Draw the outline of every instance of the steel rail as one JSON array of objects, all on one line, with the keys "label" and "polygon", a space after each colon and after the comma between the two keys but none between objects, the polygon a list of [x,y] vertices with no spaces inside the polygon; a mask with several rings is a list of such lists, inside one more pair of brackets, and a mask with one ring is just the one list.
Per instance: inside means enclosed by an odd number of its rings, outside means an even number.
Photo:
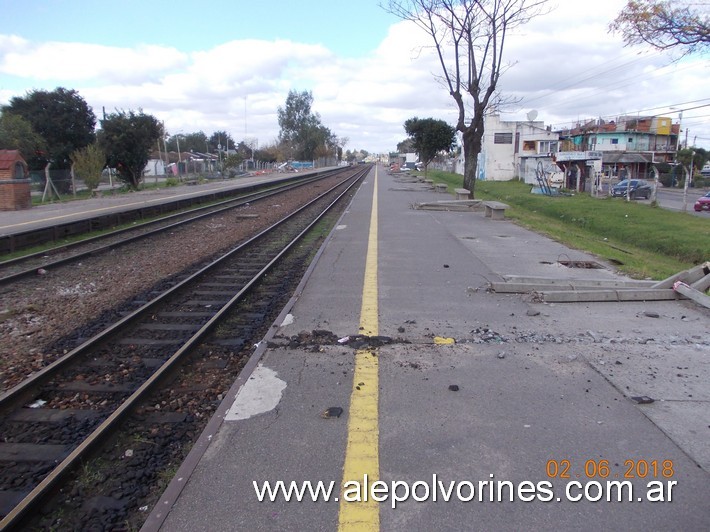
[{"label": "steel rail", "polygon": [[46,255],[61,252],[77,247],[120,235],[127,232],[141,230],[168,221],[203,211],[208,211],[137,235],[64,258],[34,266],[24,270],[0,277],[0,286],[25,277],[36,275],[38,269],[50,269],[76,261],[88,256],[98,254],[166,231],[243,205],[247,203],[266,198],[336,175],[338,171],[331,171],[294,183],[288,183],[277,188],[245,195],[238,198],[234,198],[163,217],[143,223],[139,225],[120,229],[103,234],[35,253],[0,262],[0,268],[6,267]]},{"label": "steel rail", "polygon": [[[73,470],[82,458],[108,436],[122,419],[154,388],[156,384],[172,371],[187,353],[191,351],[218,323],[229,310],[244,297],[263,276],[333,208],[368,172],[369,168],[352,176],[352,182],[332,201],[294,238],[287,244],[207,322],[172,355],[80,444],[0,521],[0,530],[7,530],[17,525],[69,472]],[[135,319],[139,314],[143,314],[166,296],[175,292],[178,288],[195,279],[233,255],[250,243],[257,241],[340,186],[341,182],[289,215],[222,256],[137,310],[117,323],[123,325]],[[83,344],[54,363],[51,367],[56,370],[85,351],[89,346],[103,340],[108,334],[117,330],[115,324],[105,331],[88,340]],[[19,394],[21,388],[37,384],[37,379],[30,378],[0,398],[0,406]],[[49,373],[43,370],[42,377],[46,377]]]}]

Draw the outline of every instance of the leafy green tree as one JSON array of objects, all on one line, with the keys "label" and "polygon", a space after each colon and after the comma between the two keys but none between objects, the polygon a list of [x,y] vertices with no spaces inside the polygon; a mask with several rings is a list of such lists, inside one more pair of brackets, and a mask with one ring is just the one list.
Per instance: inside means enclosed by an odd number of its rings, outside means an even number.
[{"label": "leafy green tree", "polygon": [[254,158],[259,161],[267,163],[274,163],[278,161],[278,150],[276,145],[272,145],[270,146],[266,146],[259,149],[255,150],[254,154]]},{"label": "leafy green tree", "polygon": [[251,159],[252,155],[252,150],[251,146],[244,141],[240,141],[235,147],[236,153],[240,155],[243,160],[247,160]]},{"label": "leafy green tree", "polygon": [[97,188],[100,182],[102,171],[106,165],[106,154],[96,141],[84,148],[75,151],[72,155],[73,167],[74,175],[82,180],[91,193]]},{"label": "leafy green tree", "polygon": [[313,99],[312,93],[308,91],[298,92],[290,90],[284,107],[279,107],[277,112],[280,129],[279,141],[287,150],[289,157],[304,160],[311,160],[325,153],[334,153],[337,145],[337,137],[326,127],[322,123],[319,115],[311,110]]},{"label": "leafy green tree", "polygon": [[413,138],[408,138],[403,141],[397,144],[397,153],[406,153],[415,152],[416,150],[414,146]]},{"label": "leafy green tree", "polygon": [[208,138],[204,132],[200,131],[186,134],[179,134],[171,135],[166,142],[168,150],[177,152],[179,146],[179,151],[183,153],[188,152],[197,152],[204,153],[208,147]]},{"label": "leafy green tree", "polygon": [[34,131],[30,123],[19,115],[4,113],[0,115],[0,149],[4,149],[19,150],[26,160],[42,152],[46,152],[47,148],[44,139]]},{"label": "leafy green tree", "polygon": [[451,150],[455,143],[455,138],[456,130],[452,127],[442,120],[431,118],[420,119],[415,117],[405,121],[404,126],[406,132],[412,140],[413,146],[419,157],[420,162],[424,164],[425,176],[429,164],[439,152]]},{"label": "leafy green tree", "polygon": [[704,4],[676,1],[642,0],[629,0],[617,17],[609,26],[610,30],[621,34],[627,46],[638,44],[647,44],[657,49],[662,50],[674,48],[682,49],[685,55],[696,51],[701,52],[710,45],[710,17],[705,6],[701,12],[696,6]]},{"label": "leafy green tree", "polygon": [[208,153],[216,153],[219,146],[221,146],[221,150],[225,152],[228,148],[230,149],[234,149],[236,144],[229,133],[222,131],[216,131],[208,138],[208,145],[209,149]]},{"label": "leafy green tree", "polygon": [[690,170],[691,160],[694,171],[699,171],[708,160],[710,153],[702,148],[693,147],[679,150],[676,157],[677,162],[681,163],[686,169]]},{"label": "leafy green tree", "polygon": [[25,119],[36,133],[42,137],[46,143],[47,151],[27,158],[31,168],[43,168],[50,161],[54,168],[69,168],[71,164],[71,155],[75,150],[85,147],[95,140],[96,117],[84,99],[75,91],[59,87],[51,92],[40,90],[31,91],[24,97],[13,97],[3,109],[3,113],[19,116]]},{"label": "leafy green tree", "polygon": [[237,168],[243,163],[244,159],[240,154],[236,153],[232,153],[225,158],[223,163],[224,171],[230,174],[236,173]]},{"label": "leafy green tree", "polygon": [[100,145],[107,155],[108,165],[117,169],[119,178],[133,189],[137,189],[143,177],[143,171],[149,159],[153,147],[162,134],[162,127],[160,123],[154,116],[145,114],[139,109],[138,113],[131,111],[123,111],[108,115],[101,121],[102,128],[99,135]]},{"label": "leafy green tree", "polygon": [[387,11],[402,19],[415,24],[431,38],[440,64],[442,81],[456,105],[458,116],[455,128],[462,133],[464,152],[464,186],[474,195],[477,173],[478,157],[481,151],[485,129],[484,119],[486,112],[498,99],[498,82],[507,65],[503,60],[507,34],[539,14],[547,0],[389,0]]}]

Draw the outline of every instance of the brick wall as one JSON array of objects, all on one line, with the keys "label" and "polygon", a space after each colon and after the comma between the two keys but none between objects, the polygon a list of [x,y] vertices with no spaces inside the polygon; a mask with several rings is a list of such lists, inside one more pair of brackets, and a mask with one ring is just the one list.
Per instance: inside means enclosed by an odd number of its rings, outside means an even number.
[{"label": "brick wall", "polygon": [[30,179],[0,179],[0,210],[6,211],[26,209],[30,208],[32,204],[31,200]]}]

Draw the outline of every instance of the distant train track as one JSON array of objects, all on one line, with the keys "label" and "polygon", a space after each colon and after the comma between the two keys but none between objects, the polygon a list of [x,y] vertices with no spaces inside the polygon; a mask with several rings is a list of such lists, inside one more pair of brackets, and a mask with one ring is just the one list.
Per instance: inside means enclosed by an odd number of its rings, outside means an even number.
[{"label": "distant train track", "polygon": [[[274,185],[275,183],[255,183],[235,188],[212,190],[197,194],[193,194],[166,201],[98,215],[78,220],[55,224],[47,227],[7,234],[0,234],[0,256],[16,252],[54,242],[63,242],[69,239],[89,233],[108,230],[130,223],[138,223],[168,214],[194,208],[203,204],[215,202],[241,195],[259,191]],[[295,175],[277,180],[281,184],[296,183],[315,176],[340,172],[342,168],[318,171],[313,174]]]},{"label": "distant train track", "polygon": [[[172,230],[179,226],[195,222],[206,217],[221,213],[261,199],[272,197],[293,189],[310,185],[314,182],[344,173],[346,169],[340,168],[307,176],[302,179],[281,184],[264,184],[258,190],[248,193],[232,191],[238,197],[232,197],[185,211],[162,216],[136,225],[114,230],[94,236],[89,236],[73,242],[61,244],[48,249],[0,262],[0,286],[25,277],[34,276],[43,271],[48,271],[54,268],[80,260],[85,257],[110,250],[160,233]],[[77,222],[87,228],[91,228],[91,221]],[[38,229],[36,234],[44,234],[47,229]],[[24,235],[32,241],[31,231]]]},{"label": "distant train track", "polygon": [[[125,522],[132,508],[125,487],[104,493],[90,493],[86,485],[103,486],[85,468],[98,455],[112,456],[110,441],[130,441],[130,448],[120,456],[121,466],[137,479],[134,492],[144,491],[172,458],[163,451],[171,445],[144,443],[150,439],[160,443],[176,430],[186,442],[184,426],[197,437],[202,417],[219,401],[219,390],[227,391],[252,348],[251,343],[260,339],[283,307],[326,233],[339,217],[369,167],[356,169],[306,205],[182,279],[176,279],[168,288],[111,324],[50,365],[0,395],[0,430],[5,438],[0,443],[0,505],[3,517],[0,529],[57,526],[57,520],[69,528],[94,526],[111,528]],[[77,514],[54,508],[67,504]],[[63,501],[45,507],[46,501],[58,498]],[[121,474],[114,466],[108,477]],[[139,457],[142,465],[132,469]],[[53,518],[52,510],[62,517]]]}]

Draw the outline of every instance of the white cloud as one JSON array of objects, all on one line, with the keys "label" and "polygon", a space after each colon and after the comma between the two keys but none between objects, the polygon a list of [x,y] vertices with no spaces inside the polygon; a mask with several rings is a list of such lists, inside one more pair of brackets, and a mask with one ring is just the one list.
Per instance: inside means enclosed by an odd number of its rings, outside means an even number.
[{"label": "white cloud", "polygon": [[[277,108],[284,105],[289,90],[312,90],[315,110],[334,134],[351,139],[347,147],[389,152],[405,137],[403,122],[412,116],[441,118],[453,124],[457,115],[453,100],[437,79],[441,68],[428,36],[411,23],[399,22],[391,26],[385,38],[369,55],[356,59],[339,57],[323,46],[283,40],[232,40],[209,49],[186,53],[175,48],[158,46],[112,47],[89,43],[34,43],[13,35],[0,35],[0,71],[5,79],[0,86],[0,103],[31,88],[53,89],[58,86],[76,89],[101,117],[101,109],[142,109],[164,121],[171,132],[228,130],[234,138],[257,137],[262,146],[278,136]],[[538,120],[554,125],[569,125],[578,119],[614,115],[679,104],[707,97],[706,64],[703,57],[692,57],[673,64],[668,55],[625,48],[619,36],[608,33],[607,25],[623,5],[625,0],[599,0],[593,5],[565,1],[549,14],[538,17],[509,36],[505,56],[512,65],[501,79],[499,90],[522,101],[503,112],[504,119],[524,119],[530,108],[539,110]],[[710,137],[707,119],[687,120],[684,114],[684,126]]]},{"label": "white cloud", "polygon": [[187,56],[174,48],[146,45],[141,45],[131,49],[75,42],[49,42],[36,44],[15,36],[2,36],[0,40],[0,49],[2,53],[0,64],[0,73],[30,80],[60,80],[135,83],[156,78],[163,72],[182,67],[187,63]]}]

